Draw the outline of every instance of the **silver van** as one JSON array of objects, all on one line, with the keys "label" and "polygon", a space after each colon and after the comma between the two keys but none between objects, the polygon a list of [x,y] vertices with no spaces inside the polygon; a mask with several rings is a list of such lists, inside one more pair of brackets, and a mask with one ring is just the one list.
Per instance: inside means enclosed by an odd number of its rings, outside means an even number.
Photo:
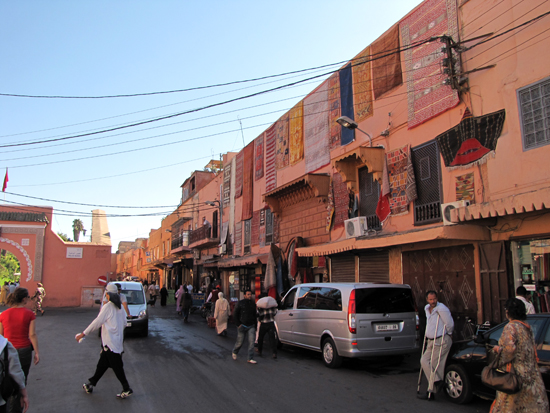
[{"label": "silver van", "polygon": [[327,367],[336,368],[341,365],[343,358],[351,358],[409,354],[419,348],[419,321],[410,286],[399,284],[346,283],[307,283],[293,286],[285,296],[275,319],[279,341],[283,344],[297,346],[322,352],[323,361]]},{"label": "silver van", "polygon": [[127,318],[127,324],[125,332],[135,332],[142,336],[147,337],[148,335],[148,311],[146,297],[141,283],[128,281],[116,281],[109,284],[121,284],[121,292],[126,298],[130,314]]}]

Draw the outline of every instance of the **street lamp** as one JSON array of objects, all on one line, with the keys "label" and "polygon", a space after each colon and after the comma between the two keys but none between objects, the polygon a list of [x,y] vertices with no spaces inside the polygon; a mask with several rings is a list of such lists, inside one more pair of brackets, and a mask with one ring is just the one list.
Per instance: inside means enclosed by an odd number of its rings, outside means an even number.
[{"label": "street lamp", "polygon": [[356,129],[360,131],[366,135],[369,139],[369,146],[372,147],[372,139],[370,135],[366,132],[358,128],[358,124],[347,116],[341,116],[335,121],[339,124],[343,127],[344,127],[351,130]]},{"label": "street lamp", "polygon": [[[216,200],[212,201],[206,201],[205,204],[213,207],[218,206],[219,208],[219,218],[218,235],[221,241],[222,221],[222,204],[219,200]],[[217,206],[216,204],[217,202]]]}]

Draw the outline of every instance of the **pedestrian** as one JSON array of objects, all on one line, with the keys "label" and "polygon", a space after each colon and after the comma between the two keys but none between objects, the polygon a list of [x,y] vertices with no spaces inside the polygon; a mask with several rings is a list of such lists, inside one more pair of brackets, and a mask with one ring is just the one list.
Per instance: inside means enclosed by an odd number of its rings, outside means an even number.
[{"label": "pedestrian", "polygon": [[156,294],[155,283],[151,282],[151,283],[148,288],[148,291],[150,299],[150,304],[153,308],[155,306],[156,298]]},{"label": "pedestrian", "polygon": [[[39,363],[40,359],[35,322],[37,316],[27,307],[31,301],[27,288],[17,288],[14,292],[9,295],[7,300],[7,304],[10,308],[0,314],[0,334],[8,340],[17,351],[21,367],[24,374],[25,385],[33,359],[35,365]],[[10,398],[8,404],[10,412],[18,413],[21,412],[21,402],[18,395]]]},{"label": "pedestrian", "polygon": [[493,348],[494,353],[500,354],[498,368],[504,371],[511,371],[508,367],[510,363],[519,379],[520,391],[514,394],[507,394],[497,390],[495,400],[491,407],[491,413],[517,413],[521,412],[538,413],[547,413],[549,409],[549,403],[540,371],[537,362],[537,356],[536,345],[533,332],[530,325],[526,323],[526,309],[524,304],[520,299],[512,298],[505,303],[506,316],[510,322],[503,329],[498,345]]},{"label": "pedestrian", "polygon": [[45,289],[42,283],[38,282],[36,291],[33,297],[33,299],[35,302],[36,307],[35,314],[39,311],[43,316],[45,311],[44,311],[42,307],[42,302],[44,298],[46,295]]},{"label": "pedestrian", "polygon": [[248,345],[248,363],[255,364],[258,362],[253,359],[254,355],[254,347],[256,327],[256,322],[257,318],[256,313],[256,306],[252,299],[252,294],[250,290],[246,290],[244,293],[244,299],[240,300],[236,306],[234,311],[233,318],[238,328],[238,334],[236,342],[232,352],[232,358],[236,361],[238,353],[244,342],[245,334],[247,335]]},{"label": "pedestrian", "polygon": [[164,285],[160,290],[161,302],[161,306],[164,307],[166,306],[167,301],[168,291]]},{"label": "pedestrian", "polygon": [[228,301],[224,298],[224,294],[221,292],[218,294],[218,298],[215,304],[214,317],[216,320],[216,327],[218,335],[227,336],[227,323],[229,318],[230,312],[230,306]]},{"label": "pedestrian", "polygon": [[524,286],[519,286],[516,290],[516,298],[523,302],[524,305],[526,309],[526,314],[536,314],[534,306],[528,299],[530,295],[529,293]]},{"label": "pedestrian", "polygon": [[277,312],[277,303],[275,299],[266,296],[261,298],[258,300],[257,307],[257,314],[260,325],[257,344],[258,355],[262,357],[263,343],[266,334],[267,334],[272,352],[272,358],[277,359],[277,345],[275,324],[275,320],[274,318]]},{"label": "pedestrian", "polygon": [[[20,408],[23,413],[27,412],[29,405],[29,401],[27,392],[25,375],[21,367],[17,351],[13,345],[4,337],[0,335],[0,356],[3,361],[4,359],[4,352],[7,351],[7,355],[10,375],[17,385],[19,389],[18,399],[20,400],[20,405],[16,406]],[[0,396],[0,413],[6,413],[8,405],[7,401]]]},{"label": "pedestrian", "polygon": [[184,286],[182,285],[180,285],[175,294],[176,300],[176,310],[179,315],[183,314],[182,313],[182,303],[184,292]]},{"label": "pedestrian", "polygon": [[221,287],[222,286],[218,285],[217,286],[213,288],[208,297],[206,301],[207,302],[212,302],[213,305],[216,305],[215,304],[218,299],[219,293],[221,289]]},{"label": "pedestrian", "polygon": [[190,294],[193,293],[193,287],[191,283],[190,282],[187,286],[187,289]]},{"label": "pedestrian", "polygon": [[0,305],[6,305],[7,295],[8,297],[9,291],[9,282],[6,281],[2,287],[1,286],[0,297]]},{"label": "pedestrian", "polygon": [[426,400],[434,400],[434,394],[442,388],[443,379],[446,360],[452,344],[452,335],[454,328],[454,322],[450,310],[442,303],[438,302],[437,293],[431,290],[426,293],[426,299],[428,303],[425,307],[427,322],[425,334],[427,342],[426,349],[421,358],[421,365],[424,373],[428,380],[428,386],[426,394],[419,394],[418,398]]},{"label": "pedestrian", "polygon": [[182,296],[183,294],[182,303],[182,307],[184,319],[184,323],[188,323],[188,319],[190,311],[193,301],[192,296],[186,289],[182,289]]},{"label": "pedestrian", "polygon": [[108,284],[106,290],[107,297],[109,302],[101,308],[99,315],[92,322],[83,332],[74,336],[77,342],[97,329],[101,328],[101,336],[102,348],[95,373],[83,386],[86,393],[92,393],[94,388],[108,368],[112,368],[117,378],[123,386],[122,391],[115,396],[122,399],[129,397],[133,392],[129,385],[124,371],[122,358],[123,348],[124,329],[126,326],[126,316],[123,310],[116,286],[113,284]]},{"label": "pedestrian", "polygon": [[16,288],[16,284],[14,282],[10,282],[9,285],[9,294],[13,293],[14,292]]},{"label": "pedestrian", "polygon": [[[119,295],[121,302],[121,303],[127,314],[127,316],[130,316],[130,312],[128,306],[126,297],[122,292],[120,283],[115,283],[116,288],[117,286],[117,291]],[[106,290],[105,288],[102,301],[102,305],[108,304],[108,300],[106,294]]]}]

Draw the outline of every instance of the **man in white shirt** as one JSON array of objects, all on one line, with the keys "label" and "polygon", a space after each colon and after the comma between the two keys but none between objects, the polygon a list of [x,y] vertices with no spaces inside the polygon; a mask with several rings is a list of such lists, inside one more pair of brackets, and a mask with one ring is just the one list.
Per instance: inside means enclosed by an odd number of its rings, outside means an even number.
[{"label": "man in white shirt", "polygon": [[81,333],[76,335],[75,338],[78,342],[87,335],[100,328],[101,330],[102,349],[95,373],[83,386],[86,393],[92,393],[94,387],[109,367],[112,368],[117,378],[123,386],[123,391],[116,396],[121,399],[129,397],[133,392],[126,378],[123,366],[122,358],[124,330],[126,326],[126,314],[122,307],[117,288],[114,284],[108,284],[106,288],[106,295],[109,302],[102,306],[99,314],[85,330]]},{"label": "man in white shirt", "polygon": [[444,371],[446,360],[452,344],[452,335],[454,328],[454,322],[450,310],[443,304],[438,302],[436,291],[428,291],[426,294],[426,299],[428,303],[425,307],[427,322],[425,334],[427,342],[426,349],[421,359],[421,365],[424,373],[428,380],[428,388],[426,394],[419,394],[418,398],[426,400],[433,400],[435,391],[440,389],[444,375]]},{"label": "man in white shirt", "polygon": [[527,297],[530,295],[524,286],[519,286],[516,291],[516,298],[520,300],[524,303],[526,310],[526,314],[536,314],[535,309],[532,303],[528,301]]}]

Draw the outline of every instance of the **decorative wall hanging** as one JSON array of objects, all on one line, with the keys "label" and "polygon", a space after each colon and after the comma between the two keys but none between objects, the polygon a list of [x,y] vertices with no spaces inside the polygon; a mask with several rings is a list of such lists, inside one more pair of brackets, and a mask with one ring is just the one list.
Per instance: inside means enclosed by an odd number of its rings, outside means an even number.
[{"label": "decorative wall hanging", "polygon": [[330,138],[329,117],[328,86],[328,82],[324,82],[321,86],[304,99],[304,123],[305,145],[305,155],[306,173],[312,172],[330,163],[329,136]]}]

